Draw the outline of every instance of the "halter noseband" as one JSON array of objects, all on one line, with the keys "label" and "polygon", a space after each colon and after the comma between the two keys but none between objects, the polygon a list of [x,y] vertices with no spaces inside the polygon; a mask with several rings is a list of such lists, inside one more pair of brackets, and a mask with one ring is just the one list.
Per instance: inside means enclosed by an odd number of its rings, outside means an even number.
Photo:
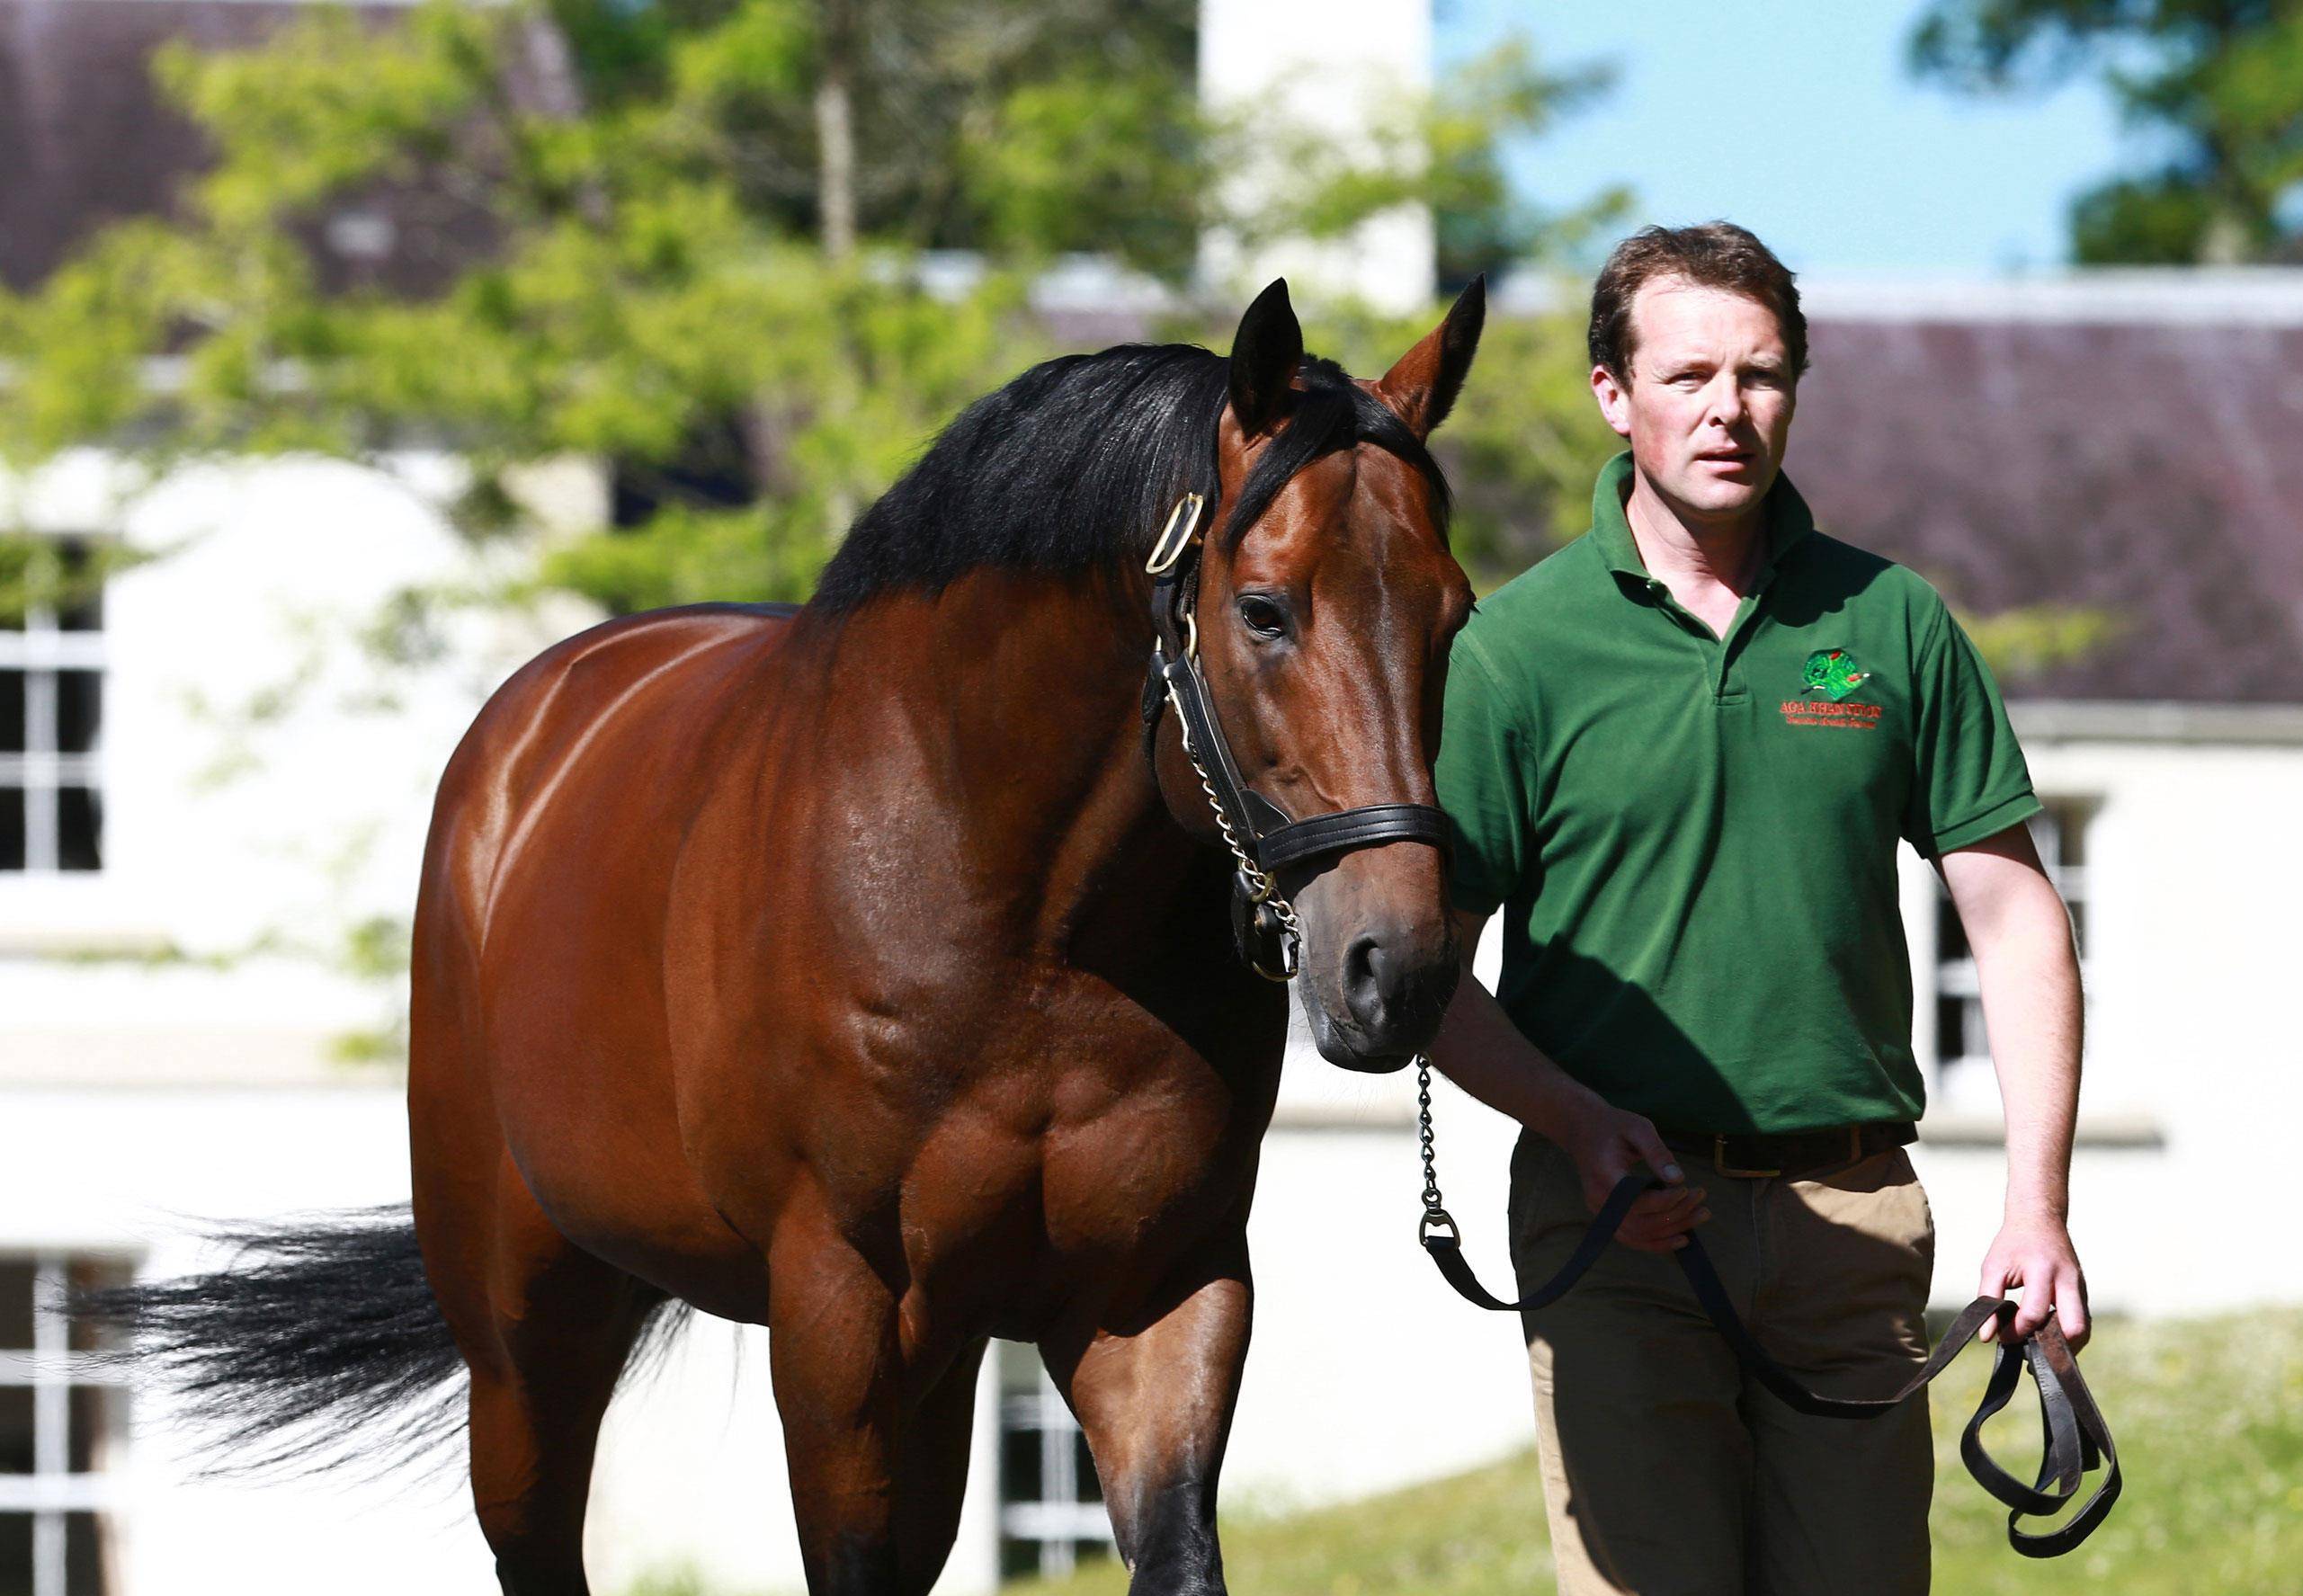
[{"label": "halter noseband", "polygon": [[1174,708],[1188,755],[1236,861],[1232,920],[1241,955],[1258,974],[1283,984],[1296,974],[1299,930],[1293,908],[1276,887],[1276,872],[1308,860],[1398,841],[1417,841],[1445,850],[1451,842],[1448,821],[1436,807],[1417,803],[1389,803],[1358,807],[1297,820],[1245,783],[1231,753],[1198,659],[1196,616],[1203,495],[1188,492],[1177,502],[1147,563],[1156,638],[1145,686],[1143,714],[1147,730],[1156,727],[1165,704]]}]

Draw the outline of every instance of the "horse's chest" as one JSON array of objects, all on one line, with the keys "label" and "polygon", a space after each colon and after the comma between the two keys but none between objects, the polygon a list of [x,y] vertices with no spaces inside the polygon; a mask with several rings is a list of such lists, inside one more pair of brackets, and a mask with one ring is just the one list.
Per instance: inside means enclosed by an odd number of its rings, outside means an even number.
[{"label": "horse's chest", "polygon": [[[958,1102],[904,1167],[880,1213],[895,1218],[910,1280],[930,1322],[1028,1339],[1049,1322],[1150,1286],[1184,1255],[1236,1230],[1245,1218],[1263,1114],[1245,1115],[1235,1096],[1183,1081],[1101,1101],[1065,1103],[1060,1083],[1024,1119],[1013,1118],[1013,1102],[990,1109]],[[882,1222],[865,1208],[869,1194],[857,1191],[859,1241]]]}]

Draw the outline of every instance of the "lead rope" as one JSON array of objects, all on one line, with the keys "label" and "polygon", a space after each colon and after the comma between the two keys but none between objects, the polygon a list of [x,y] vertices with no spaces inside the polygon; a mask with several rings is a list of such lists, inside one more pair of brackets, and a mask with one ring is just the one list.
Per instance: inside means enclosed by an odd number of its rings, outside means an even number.
[{"label": "lead rope", "polygon": [[[1897,1406],[1939,1376],[1991,1320],[2001,1326],[1990,1381],[1959,1442],[1962,1462],[1982,1487],[2008,1509],[2007,1533],[2012,1548],[2029,1558],[2053,1557],[2074,1550],[2105,1519],[2121,1493],[2122,1477],[2112,1434],[2053,1318],[2019,1343],[2011,1333],[2015,1305],[2003,1298],[1978,1297],[1959,1315],[1919,1368],[1897,1392],[1879,1398],[1833,1398],[1817,1395],[1767,1353],[1743,1323],[1699,1238],[1691,1234],[1673,1254],[1707,1315],[1749,1373],[1788,1406],[1809,1415],[1846,1419],[1874,1418]],[[1456,1225],[1442,1205],[1436,1174],[1428,1059],[1417,1055],[1418,1114],[1424,1186],[1419,1240],[1450,1285],[1473,1305],[1494,1311],[1524,1313],[1547,1306],[1565,1295],[1605,1251],[1638,1198],[1665,1183],[1634,1172],[1619,1181],[1567,1260],[1550,1278],[1514,1302],[1497,1298],[1478,1282],[1463,1254]],[[2006,1404],[2027,1370],[2040,1395],[2045,1440],[2036,1480],[2028,1486],[1992,1459],[1981,1439],[1983,1425]],[[2051,1529],[2030,1529],[2025,1520],[2055,1520],[2081,1497],[2084,1477],[2101,1468],[2102,1477],[2079,1508]]]}]

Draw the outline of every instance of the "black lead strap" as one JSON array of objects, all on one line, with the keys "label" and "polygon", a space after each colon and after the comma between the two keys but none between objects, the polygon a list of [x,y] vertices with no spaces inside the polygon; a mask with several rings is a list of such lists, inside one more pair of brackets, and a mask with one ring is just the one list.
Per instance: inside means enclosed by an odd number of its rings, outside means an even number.
[{"label": "black lead strap", "polygon": [[[2052,1319],[2020,1341],[2011,1332],[2016,1305],[2002,1297],[1979,1297],[1959,1313],[1920,1369],[1893,1395],[1864,1398],[1831,1397],[1817,1394],[1766,1352],[1745,1324],[1699,1238],[1692,1233],[1674,1256],[1706,1314],[1754,1378],[1794,1410],[1819,1417],[1874,1419],[1899,1405],[1946,1370],[1988,1321],[1999,1321],[1995,1363],[1983,1399],[1961,1435],[1961,1459],[1984,1489],[2009,1509],[2008,1536],[2015,1551],[2036,1559],[2060,1556],[2079,1546],[2109,1514],[2123,1484],[2112,1435],[2078,1369],[2075,1356]],[[1544,1308],[1562,1297],[1604,1253],[1640,1195],[1669,1185],[1647,1174],[1632,1172],[1619,1181],[1558,1271],[1517,1301],[1504,1301],[1479,1283],[1462,1253],[1459,1233],[1429,1178],[1429,1119],[1425,1109],[1426,1202],[1418,1237],[1443,1277],[1465,1299],[1488,1311],[1527,1312]],[[2040,1394],[2044,1435],[2043,1458],[2035,1483],[2027,1486],[1992,1458],[1980,1438],[1985,1423],[2006,1406],[2027,1368]],[[2077,1498],[2085,1474],[2103,1467],[2102,1482],[2070,1520],[2050,1530],[2028,1530],[2022,1520],[2056,1515]]]}]

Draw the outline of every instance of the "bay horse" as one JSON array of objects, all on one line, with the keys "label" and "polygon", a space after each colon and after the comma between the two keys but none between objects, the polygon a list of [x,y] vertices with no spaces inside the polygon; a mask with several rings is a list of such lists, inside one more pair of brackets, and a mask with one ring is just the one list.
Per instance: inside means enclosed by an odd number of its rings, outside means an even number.
[{"label": "bay horse", "polygon": [[[438,794],[415,919],[409,1088],[414,1213],[230,1275],[130,1288],[144,1324],[242,1404],[249,1434],[468,1373],[471,1494],[507,1596],[582,1596],[582,1529],[598,1427],[633,1348],[667,1304],[765,1326],[808,1588],[820,1596],[924,1594],[943,1566],[960,1516],[977,1369],[989,1337],[1033,1342],[1085,1432],[1134,1592],[1221,1592],[1216,1485],[1250,1331],[1246,1218],[1283,1055],[1289,992],[1242,961],[1231,916],[1236,869],[1178,724],[1146,681],[1156,637],[1147,557],[1186,495],[1210,507],[1187,614],[1203,682],[1242,780],[1284,816],[1430,804],[1445,660],[1472,595],[1445,539],[1448,490],[1424,441],[1458,397],[1485,317],[1478,283],[1378,381],[1308,356],[1282,281],[1245,311],[1227,359],[1191,345],[1134,345],[1042,363],[965,411],[850,531],[805,607],[703,604],[613,620],[549,649],[495,693],[449,762]],[[1433,1036],[1459,971],[1440,851],[1427,835],[1331,851],[1279,871],[1299,931],[1306,1010],[1321,1053],[1354,1069],[1397,1068]],[[254,1338],[232,1305],[252,1277],[307,1312]]]}]

